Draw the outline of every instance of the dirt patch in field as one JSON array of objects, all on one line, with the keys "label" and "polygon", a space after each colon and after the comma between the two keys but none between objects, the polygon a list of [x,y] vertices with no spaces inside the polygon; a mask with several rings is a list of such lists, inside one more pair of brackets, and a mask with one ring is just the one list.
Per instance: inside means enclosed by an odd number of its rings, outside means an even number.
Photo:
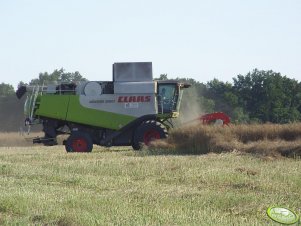
[{"label": "dirt patch in field", "polygon": [[301,123],[294,123],[292,124],[279,125],[277,124],[249,125],[234,125],[222,127],[220,126],[212,126],[200,125],[186,126],[172,130],[168,138],[164,140],[160,140],[152,142],[149,148],[151,150],[173,150],[177,153],[184,154],[205,154],[210,152],[214,152],[216,153],[238,151],[244,153],[250,153],[258,156],[278,158],[283,156],[290,157],[301,156]]}]

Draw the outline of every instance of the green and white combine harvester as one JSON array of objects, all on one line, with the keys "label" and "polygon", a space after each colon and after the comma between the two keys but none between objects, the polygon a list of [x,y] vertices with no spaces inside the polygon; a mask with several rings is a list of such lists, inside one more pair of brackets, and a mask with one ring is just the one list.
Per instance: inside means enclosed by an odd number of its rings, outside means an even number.
[{"label": "green and white combine harvester", "polygon": [[178,117],[183,88],[187,88],[191,85],[175,81],[154,81],[152,74],[152,63],[148,62],[141,62],[137,63],[113,63],[113,81],[94,81],[82,82],[78,84],[72,83],[55,85],[39,86],[21,86],[16,93],[19,99],[27,92],[28,94],[24,109],[26,117],[25,124],[29,126],[42,123],[44,135],[45,134],[43,138],[37,138],[33,139],[33,143],[42,143],[49,146],[57,145],[57,136],[63,134],[71,134],[64,143],[67,152],[92,152],[93,144],[105,146],[132,146],[134,150],[139,150],[143,144],[148,145],[150,141],[157,139],[166,138],[168,129],[172,126],[171,119]]}]

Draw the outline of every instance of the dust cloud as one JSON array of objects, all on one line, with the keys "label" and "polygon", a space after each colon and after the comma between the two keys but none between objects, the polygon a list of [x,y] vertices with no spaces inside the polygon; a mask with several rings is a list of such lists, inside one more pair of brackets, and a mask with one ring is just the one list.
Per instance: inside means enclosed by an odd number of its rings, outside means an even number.
[{"label": "dust cloud", "polygon": [[[196,88],[192,86],[189,90],[185,90],[184,93],[181,104],[180,109],[180,113],[179,117],[174,121],[176,122],[176,126],[189,125],[199,124],[201,122],[197,119],[202,115],[205,114],[205,109],[204,111],[201,105],[201,101]],[[186,94],[185,91],[189,91]]]}]

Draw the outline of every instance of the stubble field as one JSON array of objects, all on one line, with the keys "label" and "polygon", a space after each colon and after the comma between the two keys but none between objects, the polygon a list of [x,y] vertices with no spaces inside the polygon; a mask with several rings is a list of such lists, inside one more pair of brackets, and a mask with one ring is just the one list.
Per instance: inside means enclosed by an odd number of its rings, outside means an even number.
[{"label": "stubble field", "polygon": [[55,147],[33,146],[29,143],[24,145],[24,138],[14,134],[1,133],[0,141],[0,224],[39,225],[168,225],[270,225],[274,224],[267,217],[265,211],[270,205],[279,205],[289,207],[300,213],[301,194],[300,190],[301,184],[301,162],[299,156],[295,155],[288,158],[280,156],[264,157],[237,150],[218,153],[211,152],[203,155],[193,155],[178,151],[166,150],[161,147],[156,149],[135,152],[130,148],[103,148],[95,146],[92,153],[65,153],[64,147],[60,145]]}]

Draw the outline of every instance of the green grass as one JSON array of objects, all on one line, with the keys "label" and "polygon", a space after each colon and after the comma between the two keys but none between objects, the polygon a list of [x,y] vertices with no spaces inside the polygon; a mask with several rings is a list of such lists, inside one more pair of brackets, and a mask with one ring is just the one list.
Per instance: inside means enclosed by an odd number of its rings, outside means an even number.
[{"label": "green grass", "polygon": [[0,148],[0,224],[41,225],[161,225],[268,225],[273,223],[267,217],[265,211],[270,205],[281,205],[292,208],[300,214],[301,200],[301,176],[301,163],[300,159],[286,158],[274,160],[267,160],[237,153],[194,155],[151,154],[146,151],[136,152],[126,148],[117,148],[105,149],[96,146],[91,154],[65,153],[63,146],[51,147],[37,147]]}]

